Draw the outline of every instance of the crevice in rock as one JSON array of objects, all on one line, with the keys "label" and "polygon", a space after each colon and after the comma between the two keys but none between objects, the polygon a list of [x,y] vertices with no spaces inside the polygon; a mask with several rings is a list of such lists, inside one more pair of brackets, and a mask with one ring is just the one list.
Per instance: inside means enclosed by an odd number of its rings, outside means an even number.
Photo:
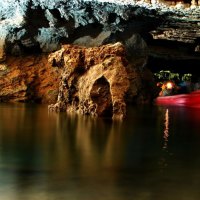
[{"label": "crevice in rock", "polygon": [[117,18],[117,14],[115,13],[110,13],[108,17],[108,23],[114,23],[115,22]]},{"label": "crevice in rock", "polygon": [[66,44],[74,43],[74,41],[80,38],[83,38],[85,36],[90,36],[92,38],[96,38],[102,31],[102,25],[101,25],[97,23],[91,23],[93,24],[89,24],[85,26],[81,26],[77,28],[70,33],[70,37],[68,38],[63,38],[61,39],[61,43]]},{"label": "crevice in rock", "polygon": [[98,114],[99,112],[99,116],[101,116],[112,117],[113,113],[112,98],[111,99],[110,85],[109,83],[103,75],[102,77],[96,80],[92,87],[90,94],[91,98],[93,102],[97,107],[96,106],[97,112]]},{"label": "crevice in rock", "polygon": [[37,34],[38,28],[42,28],[41,27],[45,28],[49,27],[49,22],[46,17],[45,14],[45,10],[43,9],[39,6],[35,7],[37,8],[31,9],[31,7],[28,7],[25,18],[26,22],[26,26],[27,30],[30,35],[31,36],[35,36]]}]

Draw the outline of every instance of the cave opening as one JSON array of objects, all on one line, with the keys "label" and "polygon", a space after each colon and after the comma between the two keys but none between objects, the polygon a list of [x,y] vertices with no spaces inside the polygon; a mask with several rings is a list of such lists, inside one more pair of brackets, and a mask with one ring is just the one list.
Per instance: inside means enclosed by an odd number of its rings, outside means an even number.
[{"label": "cave opening", "polygon": [[200,78],[199,67],[200,59],[199,54],[200,53],[195,51],[196,44],[192,43],[187,43],[176,41],[164,40],[158,39],[154,39],[150,36],[152,35],[148,35],[144,38],[147,44],[149,50],[147,63],[146,66],[149,69],[154,73],[157,73],[162,70],[167,70],[173,73],[179,73],[180,75],[187,74],[192,74],[192,81],[195,81],[194,82]]},{"label": "cave opening", "polygon": [[112,117],[113,113],[112,98],[110,89],[110,85],[106,78],[103,76],[96,80],[93,86],[90,95],[91,93],[91,98],[93,102],[93,103],[97,105],[97,112],[99,116],[105,117]]}]

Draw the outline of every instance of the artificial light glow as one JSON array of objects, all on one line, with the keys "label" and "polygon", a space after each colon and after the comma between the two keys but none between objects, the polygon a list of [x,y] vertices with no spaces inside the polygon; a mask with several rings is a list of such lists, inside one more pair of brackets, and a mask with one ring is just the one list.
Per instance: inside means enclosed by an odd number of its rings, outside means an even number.
[{"label": "artificial light glow", "polygon": [[172,89],[173,88],[173,84],[171,82],[167,82],[166,86],[168,90],[169,89]]}]

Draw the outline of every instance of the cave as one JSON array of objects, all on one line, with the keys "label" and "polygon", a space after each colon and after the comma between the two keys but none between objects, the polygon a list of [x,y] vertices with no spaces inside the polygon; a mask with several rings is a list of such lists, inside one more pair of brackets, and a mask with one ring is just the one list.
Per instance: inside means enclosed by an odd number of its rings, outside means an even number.
[{"label": "cave", "polygon": [[[5,96],[11,96],[7,93],[14,92],[5,88],[14,88],[9,85],[18,78],[18,85],[19,89],[23,95],[22,99],[29,94],[39,95],[39,99],[43,102],[47,101],[51,103],[55,103],[55,95],[59,93],[59,82],[62,78],[65,79],[64,75],[75,74],[75,81],[79,79],[79,76],[84,76],[93,67],[103,62],[101,69],[106,70],[114,63],[112,56],[117,57],[118,63],[124,65],[119,67],[123,72],[126,81],[125,88],[126,94],[120,94],[120,101],[125,98],[122,108],[126,107],[124,103],[142,104],[155,98],[158,94],[154,80],[153,74],[161,70],[169,70],[175,73],[192,73],[194,81],[198,78],[199,74],[198,69],[200,47],[199,12],[198,4],[194,1],[190,2],[188,0],[182,1],[131,1],[127,0],[122,2],[121,0],[105,2],[101,1],[70,0],[66,2],[63,0],[57,1],[51,4],[47,1],[32,1],[20,0],[16,2],[12,0],[7,3],[0,3],[0,17],[1,21],[0,26],[1,30],[0,34],[1,38],[0,45],[0,86],[1,90],[0,99],[10,99]],[[110,95],[108,81],[110,82],[112,76],[108,77],[102,78],[93,85],[92,99],[98,106],[100,97],[104,102],[104,96],[108,95],[108,102],[110,102]],[[40,91],[30,91],[26,88],[36,88],[31,86],[36,78],[37,80],[36,87]],[[95,91],[98,87],[102,88],[102,96],[97,98],[95,95]],[[68,60],[63,59],[63,54],[73,56]],[[70,87],[78,87],[68,78]],[[118,83],[114,83],[114,88],[124,87]],[[109,105],[105,112],[109,115],[111,108]],[[54,58],[49,62],[49,57],[52,52]],[[110,44],[114,45],[111,49],[105,46]],[[77,63],[81,63],[78,68],[73,69]],[[101,45],[100,52],[96,51]],[[118,81],[124,82],[119,77]],[[109,49],[108,52],[101,49]],[[80,56],[84,53],[84,59]],[[115,71],[115,75],[121,75]],[[64,83],[62,89],[65,90]],[[16,102],[20,99],[16,97]],[[116,45],[119,43],[123,45]]]},{"label": "cave", "polygon": [[[0,0],[0,181],[0,200],[93,200],[200,200],[200,176],[200,79],[200,0]],[[167,81],[156,80],[155,74],[162,70],[169,71],[175,74],[192,74],[192,82],[199,81],[196,90],[187,90],[187,85],[178,85],[166,76]]]},{"label": "cave", "polygon": [[160,40],[162,39],[155,40],[150,36],[145,36],[144,39],[148,46],[148,58],[146,66],[149,69],[154,73],[156,73],[162,70],[168,70],[172,72],[173,73],[179,73],[180,75],[187,74],[187,73],[192,74],[192,81],[194,82],[198,80],[200,75],[199,72],[199,60],[200,62],[199,52],[195,51],[196,44],[194,43],[187,43],[175,41]]}]

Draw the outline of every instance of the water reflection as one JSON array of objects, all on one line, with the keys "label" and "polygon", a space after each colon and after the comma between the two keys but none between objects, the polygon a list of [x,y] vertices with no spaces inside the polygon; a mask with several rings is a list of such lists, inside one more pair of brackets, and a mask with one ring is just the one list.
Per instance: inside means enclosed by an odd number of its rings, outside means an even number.
[{"label": "water reflection", "polygon": [[[122,159],[121,147],[122,145],[120,140],[121,128],[120,123],[113,123],[99,119],[95,119],[85,116],[71,115],[52,113],[46,113],[46,107],[35,107],[32,105],[13,105],[12,107],[6,106],[1,108],[0,125],[0,143],[1,147],[0,154],[0,174],[2,182],[0,186],[4,188],[1,192],[1,198],[8,199],[12,197],[3,197],[6,188],[12,191],[12,195],[16,195],[14,199],[37,199],[44,198],[46,192],[54,191],[53,194],[57,200],[59,191],[63,189],[62,195],[71,197],[76,194],[77,199],[80,194],[81,199],[87,198],[89,194],[84,196],[80,193],[84,188],[92,191],[97,189],[90,187],[95,184],[100,187],[104,182],[114,183],[115,177],[115,168]],[[38,197],[34,197],[35,192],[39,193]],[[108,192],[112,192],[112,187],[110,187]],[[64,192],[67,188],[69,189],[68,193]],[[74,193],[75,189],[78,193]]]},{"label": "water reflection", "polygon": [[[198,157],[200,136],[197,134],[198,130],[190,128],[190,136],[185,130],[188,125],[190,112],[186,110],[179,110],[167,108],[134,108],[130,109],[130,114],[125,122],[113,122],[106,119],[97,119],[86,116],[70,115],[63,113],[47,113],[47,106],[38,106],[30,104],[0,104],[0,200],[55,200],[59,199],[80,200],[97,199],[112,200],[119,200],[123,199],[128,200],[175,199],[198,199],[200,182],[198,182],[200,175],[199,169],[200,165],[200,160]],[[200,124],[194,122],[192,127],[196,127]],[[190,158],[196,155],[195,160]],[[163,118],[164,120],[164,133],[163,130]],[[191,175],[190,171],[193,171],[194,175]],[[170,142],[169,139],[169,129],[170,131]],[[190,185],[186,184],[190,181]]]},{"label": "water reflection", "polygon": [[163,149],[167,149],[168,144],[169,130],[169,111],[170,110],[166,109],[165,117],[164,128],[164,134],[163,139],[164,137],[164,142]]}]

